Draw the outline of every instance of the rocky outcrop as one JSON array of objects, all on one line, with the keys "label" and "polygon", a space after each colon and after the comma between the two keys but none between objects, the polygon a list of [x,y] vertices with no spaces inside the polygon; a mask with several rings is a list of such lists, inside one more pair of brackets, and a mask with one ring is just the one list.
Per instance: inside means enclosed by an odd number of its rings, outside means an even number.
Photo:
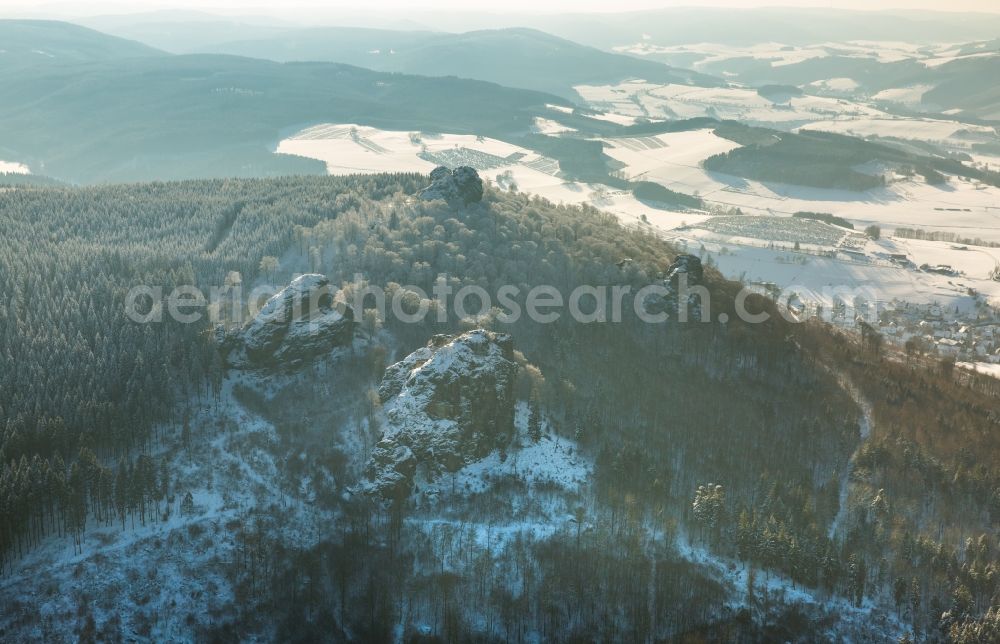
[{"label": "rocky outcrop", "polygon": [[514,385],[518,368],[513,356],[513,344],[510,335],[482,330],[475,330],[456,336],[435,336],[428,344],[387,369],[379,390],[386,415],[387,425],[367,467],[364,489],[385,498],[397,498],[409,494],[418,469],[431,480],[443,472],[453,472],[509,443],[514,434]]},{"label": "rocky outcrop", "polygon": [[474,168],[467,166],[461,166],[452,170],[443,166],[439,166],[432,171],[430,175],[432,183],[418,194],[420,198],[426,200],[443,200],[455,207],[465,206],[482,201],[484,192],[483,182]]},{"label": "rocky outcrop", "polygon": [[702,284],[704,275],[703,266],[701,260],[696,256],[687,254],[677,256],[672,264],[667,268],[665,282],[676,291],[678,287],[681,275],[687,275],[687,286],[691,287]]},{"label": "rocky outcrop", "polygon": [[363,487],[365,491],[385,499],[396,499],[408,496],[412,488],[412,483],[417,470],[417,458],[409,447],[389,438],[384,438],[375,445],[366,470],[367,479]]},{"label": "rocky outcrop", "polygon": [[334,304],[334,291],[326,277],[316,274],[307,274],[294,279],[291,284],[269,299],[257,315],[240,330],[229,333],[217,329],[217,340],[229,366],[240,367],[281,369],[295,368],[337,347],[349,345],[352,341],[354,323],[351,309]]},{"label": "rocky outcrop", "polygon": [[[647,312],[656,315],[666,313],[669,319],[680,319],[682,311],[686,311],[687,320],[701,320],[701,302],[697,295],[689,292],[695,287],[703,285],[704,277],[704,269],[701,260],[697,256],[686,254],[677,256],[667,269],[663,282],[666,294],[653,294],[646,298],[644,305]],[[680,302],[680,290],[683,285],[689,293],[685,302]]]}]

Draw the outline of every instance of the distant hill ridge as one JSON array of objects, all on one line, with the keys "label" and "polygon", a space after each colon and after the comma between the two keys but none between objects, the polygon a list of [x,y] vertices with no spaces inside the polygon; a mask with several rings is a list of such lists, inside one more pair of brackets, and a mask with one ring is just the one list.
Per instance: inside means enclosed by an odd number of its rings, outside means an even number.
[{"label": "distant hill ridge", "polygon": [[575,98],[574,85],[592,83],[613,83],[632,78],[641,78],[653,82],[717,86],[725,84],[721,79],[669,66],[658,62],[603,51],[529,28],[479,30],[462,33],[448,33],[428,31],[399,31],[335,27],[289,31],[269,38],[225,43],[209,47],[207,51],[283,61],[327,61],[353,64],[377,70],[479,79],[513,87],[552,92]]},{"label": "distant hill ridge", "polygon": [[352,122],[390,129],[457,132],[498,136],[529,131],[535,115],[548,113],[547,104],[569,105],[556,95],[455,78],[393,74],[327,62],[287,63],[217,54],[172,55],[67,23],[36,21],[0,21],[0,47],[12,52],[0,56],[0,126],[6,158],[37,168],[56,178],[80,183],[231,176],[268,176],[325,172],[325,166],[317,161],[272,153],[283,131],[316,122]]},{"label": "distant hill ridge", "polygon": [[0,64],[7,68],[12,64],[35,64],[64,62],[93,62],[135,57],[164,56],[164,52],[134,41],[105,34],[67,22],[40,20],[0,20]]}]

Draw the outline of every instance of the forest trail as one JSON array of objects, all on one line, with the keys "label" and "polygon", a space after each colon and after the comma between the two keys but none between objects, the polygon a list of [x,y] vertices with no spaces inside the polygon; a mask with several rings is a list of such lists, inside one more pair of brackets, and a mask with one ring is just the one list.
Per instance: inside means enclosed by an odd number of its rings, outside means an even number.
[{"label": "forest trail", "polygon": [[841,386],[849,393],[862,412],[859,421],[859,427],[860,439],[856,448],[848,462],[841,477],[838,501],[838,511],[829,528],[828,537],[833,540],[837,535],[846,516],[850,487],[850,480],[853,472],[855,458],[858,452],[870,436],[873,424],[872,409],[870,403],[865,399],[860,390],[844,377],[839,377]]},{"label": "forest trail", "polygon": [[747,566],[737,561],[711,552],[706,546],[693,543],[687,534],[682,533],[677,536],[676,546],[678,554],[685,560],[698,566],[710,576],[720,582],[730,592],[724,610],[731,616],[743,609],[760,612],[762,606],[775,604],[788,605],[796,604],[809,610],[814,610],[826,615],[835,615],[837,619],[847,626],[847,632],[860,633],[875,626],[887,641],[896,641],[909,631],[897,613],[868,598],[858,607],[842,596],[830,596],[824,592],[797,584],[787,577],[773,570],[758,569],[752,590],[748,582],[749,571]]},{"label": "forest trail", "polygon": [[214,253],[230,233],[238,217],[245,207],[245,203],[241,202],[237,202],[234,206],[227,211],[223,215],[216,225],[216,229],[211,238],[206,242],[205,251],[209,253]]},{"label": "forest trail", "polygon": [[[861,415],[859,419],[859,440],[841,475],[838,497],[838,511],[828,529],[828,538],[833,540],[839,532],[847,514],[847,507],[850,489],[850,482],[853,472],[855,459],[859,451],[871,435],[872,428],[874,424],[872,407],[859,388],[844,373],[835,371],[827,365],[820,362],[816,364],[835,377],[841,387],[852,399],[861,411]],[[797,347],[801,351],[802,347],[796,342]]]}]

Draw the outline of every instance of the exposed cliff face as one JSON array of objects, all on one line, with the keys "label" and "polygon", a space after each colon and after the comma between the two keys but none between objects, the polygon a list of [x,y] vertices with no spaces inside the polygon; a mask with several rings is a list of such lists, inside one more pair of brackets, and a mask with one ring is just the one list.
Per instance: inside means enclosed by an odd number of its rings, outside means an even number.
[{"label": "exposed cliff face", "polygon": [[704,272],[702,262],[697,256],[687,254],[677,255],[673,263],[667,268],[665,281],[670,287],[676,291],[679,287],[679,283],[681,275],[687,275],[687,286],[690,287],[702,284]]},{"label": "exposed cliff face", "polygon": [[268,300],[259,313],[239,331],[230,333],[218,332],[218,341],[228,363],[233,367],[275,368],[294,368],[337,347],[350,344],[353,337],[353,316],[350,308],[334,306],[334,292],[325,276],[308,273],[297,278],[288,286]]},{"label": "exposed cliff face", "polygon": [[[666,294],[653,294],[645,300],[644,305],[648,313],[657,314],[665,313],[672,319],[677,319],[685,311],[689,319],[701,319],[701,301],[696,295],[690,292],[693,288],[703,285],[704,277],[704,267],[699,257],[692,255],[684,254],[677,256],[667,269],[662,285],[666,288]],[[688,292],[688,296],[684,302],[679,301],[682,289]]]},{"label": "exposed cliff face", "polygon": [[462,166],[452,170],[440,165],[429,174],[433,183],[419,193],[419,198],[427,200],[443,200],[454,206],[465,206],[482,201],[484,191],[483,183],[474,167]]},{"label": "exposed cliff face", "polygon": [[482,330],[475,330],[455,337],[435,336],[430,343],[387,369],[379,390],[385,409],[388,423],[368,465],[365,489],[387,498],[409,494],[418,466],[431,478],[443,472],[453,472],[507,444],[514,434],[514,384],[518,367],[513,358],[513,344],[509,335]]}]

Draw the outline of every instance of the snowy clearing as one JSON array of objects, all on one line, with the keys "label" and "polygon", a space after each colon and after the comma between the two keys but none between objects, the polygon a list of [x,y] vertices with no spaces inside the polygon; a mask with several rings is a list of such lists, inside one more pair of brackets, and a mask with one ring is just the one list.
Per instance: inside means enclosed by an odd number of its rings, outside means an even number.
[{"label": "snowy clearing", "polygon": [[30,170],[27,165],[19,163],[0,160],[0,174],[6,173],[17,174],[30,174]]},{"label": "snowy clearing", "polygon": [[[516,437],[511,449],[503,455],[496,451],[454,473],[418,485],[418,497],[424,500],[417,505],[422,511],[407,521],[429,534],[444,527],[471,532],[478,547],[494,551],[501,550],[517,535],[530,535],[536,539],[545,539],[572,526],[573,511],[581,502],[592,481],[593,464],[589,457],[583,455],[574,441],[557,434],[543,420],[541,440],[532,442],[528,432],[528,405],[522,401],[517,404],[515,419]],[[504,520],[483,515],[481,523],[467,517],[477,515],[495,497],[510,502],[513,513]]]},{"label": "snowy clearing", "polygon": [[439,153],[454,154],[458,151],[468,151],[469,156],[477,154],[488,163],[502,164],[508,156],[527,151],[499,141],[471,135],[425,134],[414,132],[390,131],[351,124],[325,124],[308,128],[279,143],[276,152],[307,157],[324,161],[331,175],[408,171],[428,172],[438,165],[430,156]]},{"label": "snowy clearing", "polygon": [[805,124],[799,129],[825,131],[862,137],[875,136],[934,142],[945,141],[959,132],[977,132],[985,134],[992,133],[992,129],[984,126],[969,125],[953,121],[933,119],[886,117],[884,118],[851,118],[819,121]]},{"label": "snowy clearing", "polygon": [[873,100],[891,102],[907,105],[918,105],[922,102],[922,98],[925,93],[933,89],[933,85],[921,84],[899,88],[894,88],[881,91],[872,96]]},{"label": "snowy clearing", "polygon": [[575,132],[575,129],[561,124],[553,120],[536,117],[534,120],[533,131],[537,133],[554,135],[569,132]]},{"label": "snowy clearing", "polygon": [[673,181],[680,181],[676,177],[687,169],[700,170],[702,161],[713,155],[727,152],[740,146],[734,142],[718,137],[711,129],[704,129],[637,138],[609,138],[604,140],[608,144],[605,153],[626,165],[625,172],[630,179],[637,180],[641,179],[654,181],[663,185]]},{"label": "snowy clearing", "polygon": [[959,60],[979,58],[988,58],[997,56],[997,52],[984,52],[969,54],[960,54],[956,52],[946,52],[942,55],[936,57],[924,59],[921,63],[930,68],[934,68]]},{"label": "snowy clearing", "polygon": [[443,491],[453,486],[458,490],[468,493],[484,492],[496,481],[509,477],[514,477],[531,485],[540,485],[558,488],[570,492],[576,492],[590,484],[594,464],[580,453],[578,445],[573,441],[554,433],[546,422],[542,423],[542,437],[536,444],[528,435],[528,405],[522,401],[517,404],[515,415],[516,441],[521,447],[501,457],[499,452],[495,451],[485,458],[467,465],[456,473],[453,481],[447,477],[425,488]]},{"label": "snowy clearing", "polygon": [[974,363],[958,362],[957,366],[991,376],[996,378],[1000,378],[1000,364],[985,363],[979,362]]},{"label": "snowy clearing", "polygon": [[844,77],[838,77],[812,82],[810,86],[826,91],[850,93],[858,89],[860,85],[856,80]]}]

